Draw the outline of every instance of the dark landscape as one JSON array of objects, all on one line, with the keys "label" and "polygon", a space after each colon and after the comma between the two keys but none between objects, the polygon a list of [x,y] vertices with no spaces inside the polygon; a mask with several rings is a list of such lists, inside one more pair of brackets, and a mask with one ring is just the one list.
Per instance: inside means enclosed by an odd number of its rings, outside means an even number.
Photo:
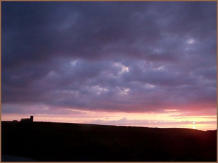
[{"label": "dark landscape", "polygon": [[64,123],[40,122],[24,123],[20,122],[2,121],[2,161],[11,161],[14,157],[13,161],[26,161],[30,160],[41,161],[216,161],[216,149],[217,131],[203,131],[191,129],[173,128],[157,128],[135,127],[113,126],[99,125]]},{"label": "dark landscape", "polygon": [[195,162],[216,162],[217,156],[217,1],[153,1],[113,1],[58,1],[50,1],[11,2],[3,1],[1,5],[2,28],[1,33],[2,38],[1,113],[2,161],[24,161],[28,162],[47,161],[55,162],[74,161],[89,161],[154,162],[184,161]]}]

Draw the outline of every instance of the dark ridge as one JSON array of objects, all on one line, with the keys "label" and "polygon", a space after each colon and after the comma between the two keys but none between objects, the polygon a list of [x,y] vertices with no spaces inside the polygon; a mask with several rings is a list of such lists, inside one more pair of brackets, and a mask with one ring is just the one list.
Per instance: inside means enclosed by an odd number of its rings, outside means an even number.
[{"label": "dark ridge", "polygon": [[29,160],[42,161],[216,161],[217,130],[204,131],[191,129],[177,128],[158,128],[138,127],[116,126],[89,124],[64,123],[42,122],[22,123],[20,122],[6,122],[2,122],[2,161],[25,161]]}]

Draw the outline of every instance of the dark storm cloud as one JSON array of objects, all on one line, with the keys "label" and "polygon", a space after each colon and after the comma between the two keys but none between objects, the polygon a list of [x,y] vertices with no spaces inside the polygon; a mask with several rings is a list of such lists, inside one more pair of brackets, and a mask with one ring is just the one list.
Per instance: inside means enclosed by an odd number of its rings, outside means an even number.
[{"label": "dark storm cloud", "polygon": [[[2,62],[2,98],[4,104],[24,104],[35,105],[39,104],[48,106],[100,110],[133,112],[156,111],[161,111],[165,108],[190,109],[190,107],[201,110],[208,109],[215,109],[216,105],[216,2],[210,2],[83,2],[2,2]],[[13,111],[19,113],[20,107]]]}]

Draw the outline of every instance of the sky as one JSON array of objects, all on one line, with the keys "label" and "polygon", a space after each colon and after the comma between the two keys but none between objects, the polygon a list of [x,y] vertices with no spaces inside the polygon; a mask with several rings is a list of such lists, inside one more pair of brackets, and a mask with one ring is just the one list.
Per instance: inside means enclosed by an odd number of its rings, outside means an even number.
[{"label": "sky", "polygon": [[44,121],[114,125],[177,128],[191,128],[203,130],[217,129],[216,122],[217,117],[216,102],[216,2],[2,2],[2,120],[13,120],[34,115],[35,121]]}]

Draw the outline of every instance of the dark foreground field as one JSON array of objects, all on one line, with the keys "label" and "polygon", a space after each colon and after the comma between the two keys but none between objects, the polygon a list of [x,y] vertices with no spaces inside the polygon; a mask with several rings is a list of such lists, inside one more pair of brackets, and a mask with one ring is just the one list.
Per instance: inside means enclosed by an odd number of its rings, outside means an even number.
[{"label": "dark foreground field", "polygon": [[189,129],[165,129],[155,128],[133,127],[118,127],[114,126],[92,125],[78,124],[56,123],[35,122],[30,124],[6,122],[2,122],[2,149],[3,161],[12,161],[9,159],[13,157],[13,161],[24,161],[32,160],[39,161],[216,161],[216,131],[201,131]]}]

